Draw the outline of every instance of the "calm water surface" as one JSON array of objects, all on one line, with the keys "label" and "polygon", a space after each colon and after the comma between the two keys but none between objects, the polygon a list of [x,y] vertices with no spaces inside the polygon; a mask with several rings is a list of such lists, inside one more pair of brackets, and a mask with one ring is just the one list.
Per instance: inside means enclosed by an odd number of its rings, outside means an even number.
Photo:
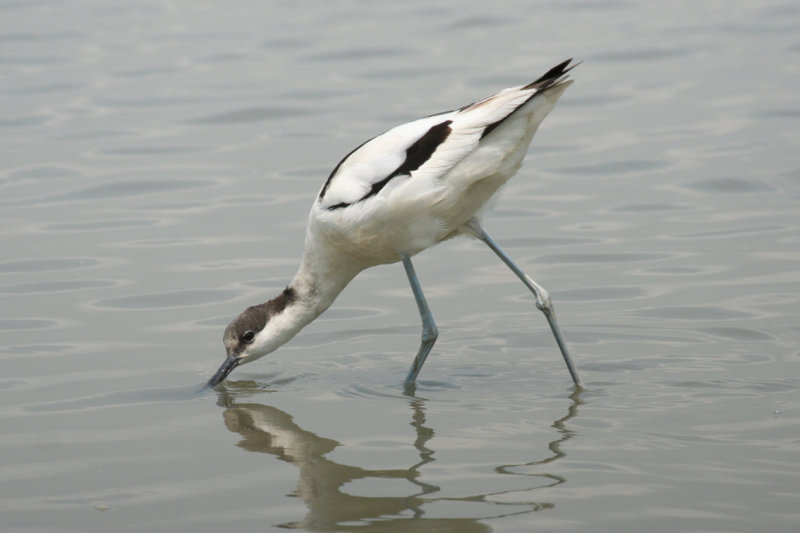
[{"label": "calm water surface", "polygon": [[[354,2],[86,2],[0,2],[0,403],[0,520],[3,531],[320,531],[651,531],[797,531],[800,527],[800,136],[800,6],[795,2],[494,2],[491,7],[451,2],[358,3]],[[551,294],[587,390],[575,394],[548,328],[524,289],[484,246],[456,240],[418,255],[416,265],[441,333],[414,395],[400,387],[420,337],[417,311],[400,265],[375,268],[358,277],[328,312],[280,351],[235,373],[218,391],[196,392],[223,359],[221,332],[233,315],[284,287],[297,267],[309,204],[333,165],[356,144],[398,123],[465,104],[507,86],[529,81],[568,56],[582,59],[572,86],[540,130],[526,164],[485,221],[490,232]]]}]

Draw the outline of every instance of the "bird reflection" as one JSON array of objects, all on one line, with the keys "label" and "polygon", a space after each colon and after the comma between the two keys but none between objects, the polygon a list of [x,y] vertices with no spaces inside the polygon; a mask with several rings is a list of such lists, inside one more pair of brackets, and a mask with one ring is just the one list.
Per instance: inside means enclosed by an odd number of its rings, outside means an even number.
[{"label": "bird reflection", "polygon": [[[572,438],[576,433],[572,430],[568,429],[566,423],[577,415],[578,407],[583,403],[582,398],[583,391],[579,389],[570,394],[571,403],[565,416],[553,422],[551,426],[557,430],[560,436],[559,438],[552,441],[547,445],[552,455],[540,460],[519,464],[512,464],[499,466],[495,469],[498,473],[520,475],[528,475],[534,477],[540,477],[550,481],[534,488],[552,487],[566,482],[566,479],[561,476],[548,473],[540,473],[526,474],[520,471],[534,467],[549,464],[566,455],[561,448],[563,444]],[[542,504],[542,506],[552,507],[552,504]]]},{"label": "bird reflection", "polygon": [[[299,478],[294,495],[301,499],[309,510],[301,521],[278,525],[282,527],[318,531],[407,531],[409,527],[428,531],[470,533],[492,531],[482,520],[532,512],[553,507],[552,503],[527,502],[523,505],[504,505],[493,501],[493,497],[504,495],[502,491],[450,498],[434,496],[441,487],[420,481],[422,467],[434,461],[434,450],[429,445],[435,431],[426,424],[425,400],[410,395],[411,425],[417,432],[413,444],[421,459],[406,469],[370,469],[338,463],[324,457],[340,444],[335,440],[319,436],[298,426],[290,415],[274,407],[256,403],[238,403],[234,390],[226,387],[219,392],[219,404],[226,408],[223,415],[227,429],[242,436],[237,446],[249,451],[270,454],[299,468]],[[564,483],[564,478],[550,474],[524,472],[540,465],[545,465],[564,456],[561,446],[575,434],[565,426],[576,415],[581,402],[579,390],[572,395],[567,414],[552,424],[559,434],[559,438],[549,443],[550,454],[545,458],[527,463],[496,466],[496,472],[511,475],[527,475],[547,480],[544,484],[537,482],[531,491]],[[361,496],[346,493],[344,486],[354,481],[373,478],[405,480],[409,483],[408,496]],[[425,516],[425,507],[437,502],[486,503],[501,511],[476,518],[429,518]]]}]

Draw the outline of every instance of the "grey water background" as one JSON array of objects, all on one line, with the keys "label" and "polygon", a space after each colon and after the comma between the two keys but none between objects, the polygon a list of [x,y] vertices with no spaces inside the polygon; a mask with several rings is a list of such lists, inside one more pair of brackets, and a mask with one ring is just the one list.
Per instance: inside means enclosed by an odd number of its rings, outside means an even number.
[{"label": "grey water background", "polygon": [[[800,517],[800,3],[787,1],[364,2],[8,1],[0,3],[0,508],[1,531],[205,531],[234,530],[526,532],[533,531],[798,531]],[[488,249],[473,241],[455,240],[419,254],[415,263],[441,333],[412,396],[400,385],[419,342],[419,318],[400,264],[374,268],[357,277],[328,312],[275,354],[238,370],[218,391],[195,392],[223,360],[222,330],[243,307],[268,299],[289,281],[300,257],[308,206],[332,167],[356,144],[398,123],[468,103],[504,87],[528,82],[568,56],[582,60],[571,87],[539,131],[526,164],[485,219],[487,230],[550,293],[587,390],[575,394],[545,321],[522,286]]]}]

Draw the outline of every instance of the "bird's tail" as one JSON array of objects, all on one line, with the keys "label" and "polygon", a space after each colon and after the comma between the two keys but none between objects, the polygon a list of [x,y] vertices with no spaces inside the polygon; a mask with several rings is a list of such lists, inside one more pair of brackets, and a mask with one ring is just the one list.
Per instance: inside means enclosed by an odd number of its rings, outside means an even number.
[{"label": "bird's tail", "polygon": [[582,62],[578,62],[571,65],[572,57],[552,68],[539,78],[524,87],[524,89],[537,89],[539,93],[565,80],[567,73],[580,64]]}]

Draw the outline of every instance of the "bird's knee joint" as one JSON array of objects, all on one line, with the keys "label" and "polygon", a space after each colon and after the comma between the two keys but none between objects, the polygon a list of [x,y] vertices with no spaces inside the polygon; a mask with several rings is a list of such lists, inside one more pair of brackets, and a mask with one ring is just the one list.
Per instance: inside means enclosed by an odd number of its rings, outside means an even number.
[{"label": "bird's knee joint", "polygon": [[536,298],[535,302],[536,306],[540,311],[545,312],[553,312],[554,307],[553,306],[552,301],[548,295],[543,298]]},{"label": "bird's knee joint", "polygon": [[438,329],[435,325],[433,327],[425,329],[422,334],[422,342],[427,344],[428,343],[433,343],[437,340],[438,336]]}]

